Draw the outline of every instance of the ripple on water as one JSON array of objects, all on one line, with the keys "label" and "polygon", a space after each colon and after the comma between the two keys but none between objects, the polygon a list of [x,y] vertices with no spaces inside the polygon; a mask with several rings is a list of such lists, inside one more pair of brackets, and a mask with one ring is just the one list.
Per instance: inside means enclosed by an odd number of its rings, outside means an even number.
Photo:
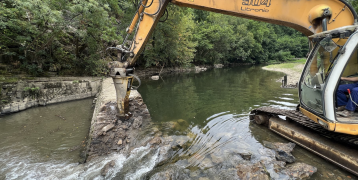
[{"label": "ripple on water", "polygon": [[[174,139],[187,135],[189,139],[187,144],[176,150],[172,158],[174,164],[186,167],[191,170],[189,179],[197,179],[201,177],[215,177],[222,178],[222,174],[214,170],[218,167],[226,167],[221,171],[230,174],[230,170],[236,174],[235,168],[238,163],[244,163],[243,159],[238,154],[247,152],[253,154],[250,162],[254,163],[263,160],[269,161],[275,159],[272,151],[262,146],[262,141],[283,142],[287,141],[265,128],[250,122],[248,115],[252,109],[263,106],[271,106],[283,109],[295,109],[299,102],[296,89],[282,89],[275,80],[281,77],[281,74],[262,70],[258,67],[240,67],[231,69],[213,70],[200,74],[189,74],[178,76],[171,76],[163,77],[166,81],[145,81],[140,91],[151,113],[152,120],[157,123],[175,122],[179,119],[183,119],[191,124],[186,128],[182,129],[159,128],[164,134],[175,135]],[[316,156],[305,162],[320,167],[325,161]],[[273,177],[277,179],[288,179],[287,175],[278,174],[268,165],[268,169]],[[327,164],[325,168],[319,169],[315,179],[325,179],[319,177],[325,169],[337,169]],[[158,169],[157,171],[172,172],[167,170]],[[235,180],[235,175],[227,177]],[[299,162],[303,157],[297,157]],[[341,170],[340,175],[345,174]]]}]

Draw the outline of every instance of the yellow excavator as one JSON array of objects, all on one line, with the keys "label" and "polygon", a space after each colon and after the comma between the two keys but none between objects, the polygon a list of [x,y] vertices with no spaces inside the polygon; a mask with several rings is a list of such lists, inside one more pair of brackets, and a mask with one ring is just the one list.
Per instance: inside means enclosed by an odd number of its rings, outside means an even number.
[{"label": "yellow excavator", "polygon": [[143,50],[151,34],[165,11],[168,4],[172,3],[179,6],[209,11],[260,21],[291,27],[301,32],[309,38],[309,45],[310,51],[298,85],[300,103],[295,110],[276,109],[271,107],[263,107],[253,110],[249,118],[258,124],[266,125],[269,129],[357,175],[358,175],[358,154],[356,150],[358,145],[358,117],[346,117],[337,115],[336,92],[343,76],[358,76],[358,17],[352,6],[344,0],[141,0],[136,13],[130,25],[127,29],[127,36],[122,44],[112,48],[117,51],[117,61],[111,68],[111,75],[114,80],[117,91],[118,108],[124,117],[128,112],[128,97],[133,78],[131,74],[132,68]]}]

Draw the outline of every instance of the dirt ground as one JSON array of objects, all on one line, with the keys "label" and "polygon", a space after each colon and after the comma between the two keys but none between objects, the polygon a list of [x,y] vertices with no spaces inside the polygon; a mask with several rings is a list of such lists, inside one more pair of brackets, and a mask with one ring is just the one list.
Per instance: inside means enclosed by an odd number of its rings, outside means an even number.
[{"label": "dirt ground", "polygon": [[[304,68],[304,64],[298,64],[293,68],[269,68],[266,66],[262,68],[265,70],[274,71],[278,72],[282,72],[286,74],[287,76],[287,84],[290,85],[294,85],[299,82],[300,77],[303,69]],[[277,80],[280,82],[281,82],[283,78]]]}]

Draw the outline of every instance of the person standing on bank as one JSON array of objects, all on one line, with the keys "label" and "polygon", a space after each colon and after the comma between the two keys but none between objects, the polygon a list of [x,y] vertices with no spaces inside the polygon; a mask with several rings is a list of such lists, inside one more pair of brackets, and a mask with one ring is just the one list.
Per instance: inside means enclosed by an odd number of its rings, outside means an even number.
[{"label": "person standing on bank", "polygon": [[[339,111],[343,111],[341,114],[344,116],[349,116],[353,114],[357,106],[356,105],[357,101],[358,103],[358,77],[341,77],[341,80],[354,82],[356,83],[341,85],[339,86],[337,92],[337,106],[338,106],[337,110]],[[347,89],[350,89],[352,100],[348,97],[347,99],[346,93],[347,95],[348,91]],[[354,102],[351,101],[353,100]]]}]

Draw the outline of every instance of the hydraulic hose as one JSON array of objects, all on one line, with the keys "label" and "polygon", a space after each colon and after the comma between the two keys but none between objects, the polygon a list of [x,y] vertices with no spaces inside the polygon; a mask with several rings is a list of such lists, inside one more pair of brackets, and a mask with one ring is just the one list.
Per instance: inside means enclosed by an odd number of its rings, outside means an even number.
[{"label": "hydraulic hose", "polygon": [[150,4],[147,6],[146,6],[141,2],[143,1],[140,2],[141,6],[145,7],[143,8],[148,8],[149,7],[153,4],[154,0],[152,0]]},{"label": "hydraulic hose", "polygon": [[139,83],[139,85],[137,86],[133,86],[132,84],[132,89],[137,90],[141,85],[141,81],[139,77],[133,74],[127,74],[130,76],[134,76],[132,77],[136,78]]},{"label": "hydraulic hose", "polygon": [[[156,12],[152,14],[148,13],[147,14],[144,10],[143,13],[147,15],[153,15],[151,16],[156,15],[159,13],[159,12],[161,8],[163,3],[162,4],[162,0],[159,0],[160,3],[158,8]],[[155,0],[151,1],[153,2]]]},{"label": "hydraulic hose", "polygon": [[344,0],[338,0],[347,6],[350,10],[352,13],[354,17],[355,22],[353,23],[358,23],[358,17],[357,13],[352,5]]}]

